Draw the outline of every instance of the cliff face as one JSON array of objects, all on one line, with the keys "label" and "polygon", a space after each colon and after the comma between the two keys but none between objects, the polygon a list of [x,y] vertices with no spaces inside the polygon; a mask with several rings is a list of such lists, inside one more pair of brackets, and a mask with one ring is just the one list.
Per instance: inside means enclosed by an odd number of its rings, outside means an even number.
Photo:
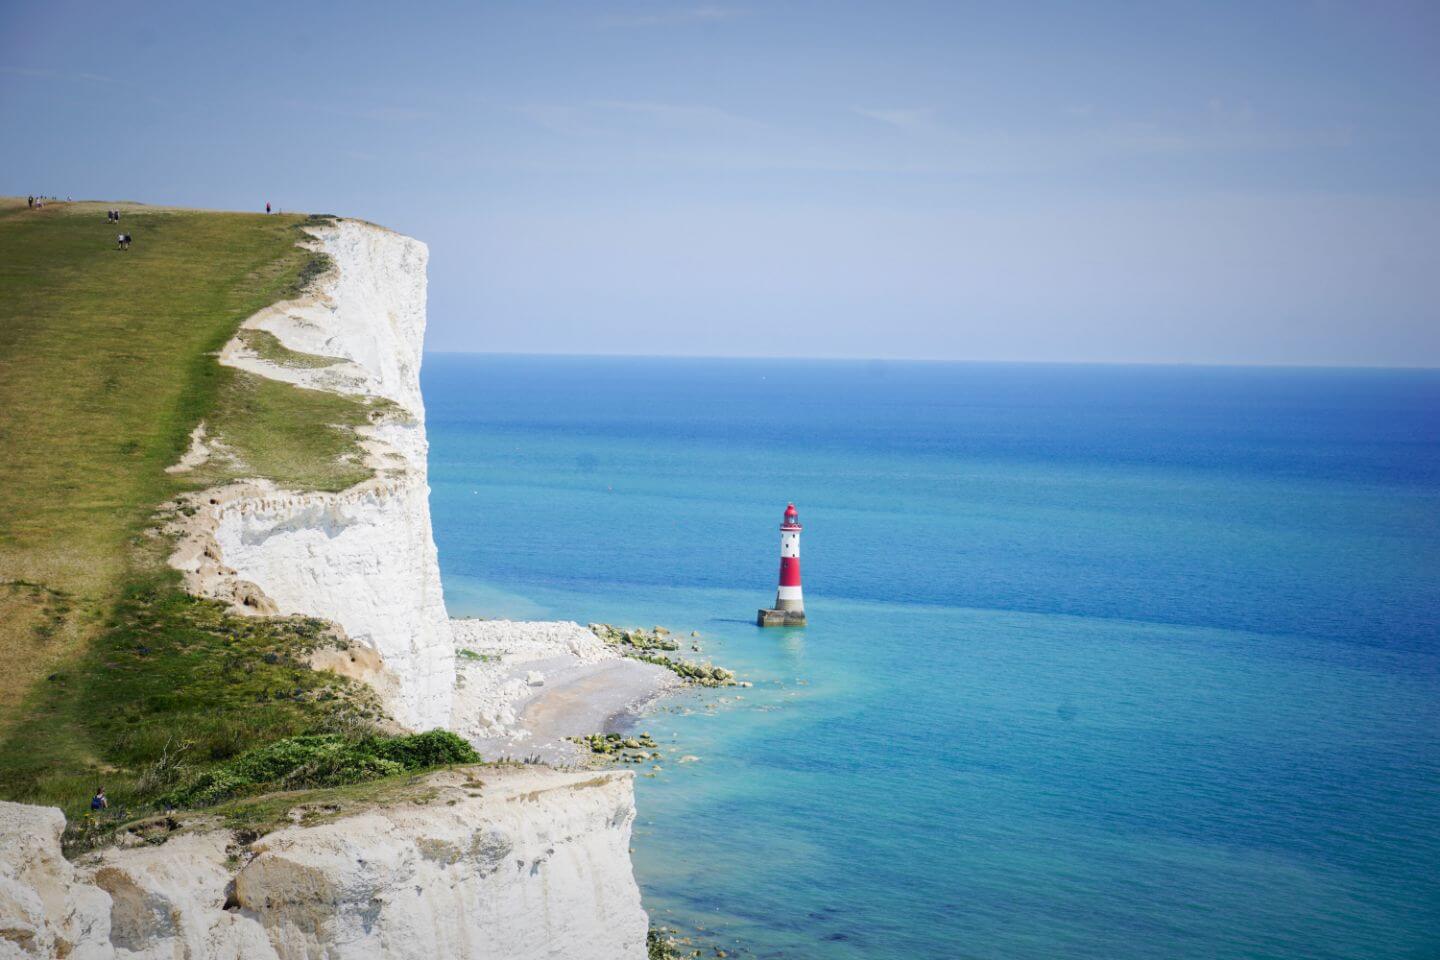
[{"label": "cliff face", "polygon": [[191,592],[217,597],[251,612],[303,613],[334,621],[354,641],[377,652],[384,674],[369,676],[396,720],[416,730],[449,725],[455,676],[454,646],[444,604],[429,515],[424,410],[418,381],[425,323],[425,245],[367,223],[342,221],[312,232],[334,265],[309,296],[273,305],[246,321],[243,329],[269,332],[287,349],[337,360],[324,366],[288,364],[262,357],[237,337],[222,351],[221,362],[259,375],[317,389],[387,400],[374,425],[364,429],[364,448],[376,478],[338,493],[291,492],[260,482],[235,484],[192,498],[199,512],[189,523],[172,562],[186,573]]},{"label": "cliff face", "polygon": [[644,957],[647,924],[628,866],[628,843],[635,813],[629,773],[561,773],[541,768],[481,769],[435,774],[414,798],[314,826],[285,828],[244,846],[229,831],[179,832],[162,845],[110,850],[70,864],[59,855],[59,811],[0,803],[0,957],[27,957],[288,960],[396,960]]},{"label": "cliff face", "polygon": [[60,838],[66,822],[61,810],[0,802],[0,959],[71,957],[80,960],[115,955],[100,952],[98,945],[109,940],[109,898],[96,887],[77,882],[74,868],[61,854]]},{"label": "cliff face", "polygon": [[[629,773],[565,773],[541,767],[484,767],[442,772],[385,803],[341,811],[334,803],[289,811],[291,825],[256,839],[199,816],[145,831],[148,838],[68,862],[59,848],[64,819],[58,810],[0,802],[0,959],[141,960],[409,960],[642,959],[647,923],[627,853],[635,805]],[[284,354],[263,356],[238,337],[223,350],[221,362],[307,387],[383,400],[363,440],[375,477],[339,493],[285,491],[264,480],[236,483],[194,497],[171,562],[185,573],[189,588],[252,613],[299,613],[332,620],[362,649],[328,664],[374,684],[394,717],[411,728],[449,727],[456,679],[454,642],[444,605],[429,516],[424,411],[417,380],[425,319],[424,244],[369,225],[343,221],[314,233],[335,266],[312,295],[263,310],[243,326],[268,332],[289,350],[335,358],[338,362],[285,362]],[[192,469],[212,453],[198,428],[192,450],[175,470]]]}]

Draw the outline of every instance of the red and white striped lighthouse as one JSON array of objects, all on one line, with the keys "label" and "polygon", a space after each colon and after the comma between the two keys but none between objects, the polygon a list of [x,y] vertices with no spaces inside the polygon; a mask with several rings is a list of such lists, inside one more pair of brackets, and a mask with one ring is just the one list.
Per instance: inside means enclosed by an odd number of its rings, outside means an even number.
[{"label": "red and white striped lighthouse", "polygon": [[775,608],[758,610],[757,623],[761,626],[804,626],[806,621],[804,610],[800,568],[800,535],[802,528],[795,505],[791,502],[786,508],[780,529],[781,533],[779,582]]}]

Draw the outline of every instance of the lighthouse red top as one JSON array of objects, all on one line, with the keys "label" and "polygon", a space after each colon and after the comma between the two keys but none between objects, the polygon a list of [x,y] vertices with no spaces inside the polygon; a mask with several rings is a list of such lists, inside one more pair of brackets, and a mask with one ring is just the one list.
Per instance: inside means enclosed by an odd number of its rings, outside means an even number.
[{"label": "lighthouse red top", "polygon": [[798,520],[798,513],[794,504],[789,502],[785,511],[781,529],[784,530],[801,530],[802,527]]}]

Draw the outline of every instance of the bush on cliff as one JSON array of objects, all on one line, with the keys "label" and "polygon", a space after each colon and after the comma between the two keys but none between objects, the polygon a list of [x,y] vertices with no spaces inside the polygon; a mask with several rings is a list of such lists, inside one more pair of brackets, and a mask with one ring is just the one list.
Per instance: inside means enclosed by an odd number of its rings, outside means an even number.
[{"label": "bush on cliff", "polygon": [[469,743],[454,733],[439,728],[428,732],[414,735],[383,738],[368,738],[373,750],[381,757],[404,766],[406,771],[453,764],[479,762],[480,757]]},{"label": "bush on cliff", "polygon": [[421,734],[390,737],[374,736],[350,739],[335,734],[286,738],[245,753],[227,763],[207,771],[182,788],[163,796],[162,803],[175,808],[209,806],[237,797],[268,791],[340,786],[452,764],[480,762],[480,757],[466,741],[451,732],[437,729]]}]

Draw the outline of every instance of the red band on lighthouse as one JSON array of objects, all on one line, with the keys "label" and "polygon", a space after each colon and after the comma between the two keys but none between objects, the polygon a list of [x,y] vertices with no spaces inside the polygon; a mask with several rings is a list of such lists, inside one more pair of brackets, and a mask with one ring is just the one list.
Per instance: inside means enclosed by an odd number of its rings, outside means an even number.
[{"label": "red band on lighthouse", "polygon": [[779,585],[784,586],[801,587],[801,582],[799,557],[781,557]]}]

